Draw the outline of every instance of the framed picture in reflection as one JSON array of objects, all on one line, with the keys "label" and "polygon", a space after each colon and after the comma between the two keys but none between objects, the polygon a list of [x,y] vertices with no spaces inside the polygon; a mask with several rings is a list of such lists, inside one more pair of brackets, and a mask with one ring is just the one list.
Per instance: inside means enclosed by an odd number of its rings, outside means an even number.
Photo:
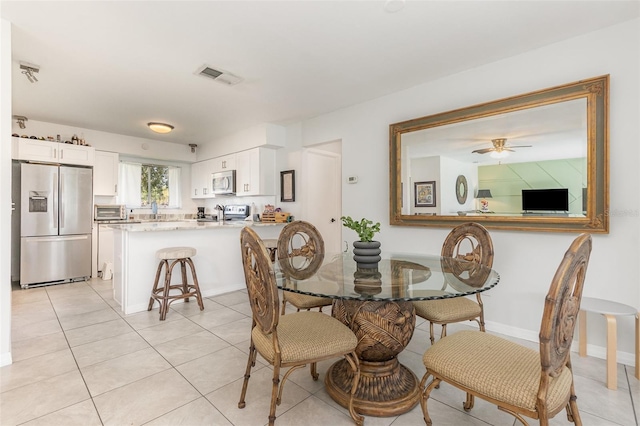
[{"label": "framed picture in reflection", "polygon": [[426,181],[422,182],[414,182],[414,191],[415,207],[436,207],[436,181]]}]

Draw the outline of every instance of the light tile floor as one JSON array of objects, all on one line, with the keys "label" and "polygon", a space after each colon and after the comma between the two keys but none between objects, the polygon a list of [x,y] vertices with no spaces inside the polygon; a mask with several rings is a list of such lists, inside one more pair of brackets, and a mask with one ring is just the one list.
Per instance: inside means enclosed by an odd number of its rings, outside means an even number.
[{"label": "light tile floor", "polygon": [[[252,373],[244,410],[237,407],[248,350],[251,319],[246,292],[240,291],[205,299],[205,311],[199,311],[196,303],[173,305],[165,322],[159,322],[157,310],[124,316],[113,301],[110,281],[92,281],[25,290],[17,289],[12,292],[12,348],[13,364],[0,369],[0,425],[83,425],[262,425],[267,423],[271,373],[270,367],[259,361]],[[608,390],[604,385],[605,361],[591,357],[581,358],[574,354],[573,360],[579,407],[584,425],[638,425],[635,406],[640,403],[640,384],[630,367],[618,364],[618,391]],[[352,425],[348,412],[330,399],[323,386],[323,376],[331,361],[319,364],[320,380],[314,383],[306,369],[297,370],[285,387],[282,403],[277,410],[277,425]],[[462,410],[463,393],[443,383],[432,395],[429,407],[435,425],[517,425],[513,417],[480,400],[469,414]],[[421,356],[428,346],[428,324],[419,319],[413,339],[399,358],[421,378],[424,372]],[[422,414],[418,406],[404,415],[387,418],[365,417],[366,425],[423,425]],[[568,424],[563,411],[552,420],[551,425]],[[535,349],[535,343],[519,341]],[[451,327],[450,333],[464,326]]]}]

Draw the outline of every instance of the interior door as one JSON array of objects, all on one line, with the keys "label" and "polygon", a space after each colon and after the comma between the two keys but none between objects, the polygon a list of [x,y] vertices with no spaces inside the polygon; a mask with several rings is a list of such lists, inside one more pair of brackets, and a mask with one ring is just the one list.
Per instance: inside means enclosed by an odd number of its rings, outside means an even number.
[{"label": "interior door", "polygon": [[[306,206],[305,218],[318,229],[323,237],[326,253],[335,253],[343,251],[341,239],[341,223],[340,219],[342,210],[341,201],[341,155],[335,152],[310,148],[303,150],[303,159],[302,159],[304,175]],[[330,144],[335,148],[335,144],[341,149],[341,142]]]}]

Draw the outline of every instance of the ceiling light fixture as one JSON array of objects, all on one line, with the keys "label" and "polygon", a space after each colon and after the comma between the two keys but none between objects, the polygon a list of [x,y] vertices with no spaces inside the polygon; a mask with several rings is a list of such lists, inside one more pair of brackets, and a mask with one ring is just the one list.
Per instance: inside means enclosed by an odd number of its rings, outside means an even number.
[{"label": "ceiling light fixture", "polygon": [[15,119],[20,129],[24,129],[26,128],[25,121],[28,121],[28,118],[24,116],[13,115],[13,119]]},{"label": "ceiling light fixture", "polygon": [[150,122],[146,124],[148,125],[148,127],[153,131],[157,133],[164,134],[171,132],[174,128],[174,126],[165,123],[155,122]]},{"label": "ceiling light fixture", "polygon": [[21,73],[25,75],[31,83],[39,82],[37,78],[34,74],[39,72],[40,67],[37,65],[32,64],[24,62],[20,62],[20,69],[22,70]]},{"label": "ceiling light fixture", "polygon": [[399,11],[403,9],[405,5],[405,0],[386,0],[384,6],[384,10],[389,13],[394,13]]}]

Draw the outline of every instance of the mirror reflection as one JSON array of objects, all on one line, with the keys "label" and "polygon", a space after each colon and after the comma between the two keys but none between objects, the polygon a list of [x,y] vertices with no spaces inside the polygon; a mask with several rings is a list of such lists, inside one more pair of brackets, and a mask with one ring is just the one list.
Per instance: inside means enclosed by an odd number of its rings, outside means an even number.
[{"label": "mirror reflection", "polygon": [[[587,185],[587,100],[583,98],[533,108],[401,134],[402,158],[402,181],[410,183],[403,186],[402,214],[411,215],[417,214],[456,215],[460,214],[475,215],[483,213],[506,215],[520,215],[525,214],[586,216],[586,205],[583,201],[583,191]],[[413,182],[438,181],[443,187],[435,207],[416,206]],[[529,195],[529,205],[523,205],[523,190],[566,189],[566,206],[561,203],[544,202],[545,193],[540,193],[540,203],[533,203]],[[464,185],[462,176],[467,185],[467,197],[463,203]],[[477,197],[480,189],[489,198]],[[448,192],[447,185],[455,190]]]},{"label": "mirror reflection", "polygon": [[608,75],[484,104],[401,122],[390,125],[390,201],[392,225],[451,226],[463,220],[480,221],[487,227],[533,230],[608,232],[608,219],[605,213],[608,206],[608,127]]}]

